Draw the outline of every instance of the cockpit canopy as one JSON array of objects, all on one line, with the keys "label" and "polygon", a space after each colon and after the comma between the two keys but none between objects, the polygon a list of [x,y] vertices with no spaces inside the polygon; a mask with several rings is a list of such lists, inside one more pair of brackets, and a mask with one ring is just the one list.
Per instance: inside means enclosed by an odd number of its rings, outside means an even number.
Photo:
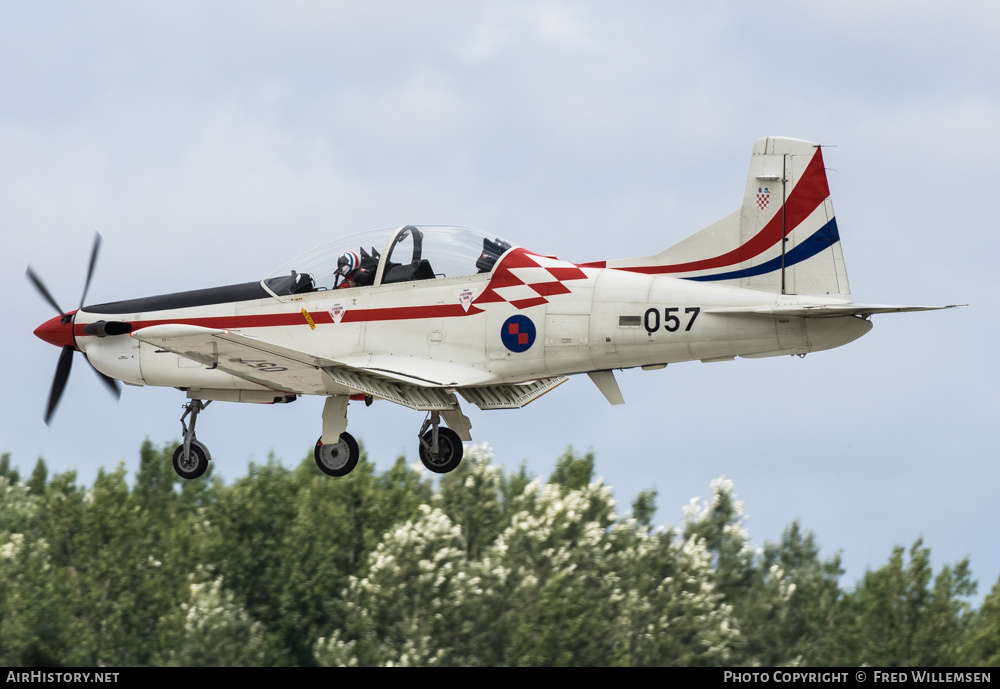
[{"label": "cockpit canopy", "polygon": [[[491,272],[499,258],[514,245],[499,238],[474,229],[450,226],[408,226],[369,231],[331,242],[304,254],[283,265],[262,281],[263,286],[276,296],[280,296],[348,287],[361,287],[422,280],[430,280],[473,275]],[[352,266],[348,279],[338,268],[338,263],[345,254],[351,255],[345,262]]]}]

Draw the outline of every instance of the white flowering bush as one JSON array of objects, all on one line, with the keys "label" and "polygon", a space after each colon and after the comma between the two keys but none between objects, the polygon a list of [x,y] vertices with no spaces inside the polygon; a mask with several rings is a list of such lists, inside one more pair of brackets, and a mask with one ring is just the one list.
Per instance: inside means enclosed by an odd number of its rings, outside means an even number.
[{"label": "white flowering bush", "polygon": [[[533,665],[716,663],[726,661],[728,646],[737,634],[730,612],[710,577],[712,557],[699,537],[680,538],[674,531],[651,532],[630,519],[618,521],[610,489],[597,480],[576,488],[533,480],[521,482],[517,491],[509,491],[501,471],[491,465],[489,448],[473,446],[465,468],[449,477],[418,518],[389,531],[369,557],[363,575],[352,577],[345,593],[346,624],[318,641],[314,656],[325,665],[432,665],[436,664]],[[564,474],[578,478],[580,467],[571,467]]]},{"label": "white flowering bush", "polygon": [[315,654],[320,664],[339,665],[436,665],[447,659],[448,648],[442,644],[461,622],[461,609],[471,591],[475,592],[478,582],[468,573],[461,531],[441,509],[423,505],[419,519],[409,521],[389,531],[368,559],[368,567],[364,576],[352,577],[344,595],[350,639],[343,633],[336,633],[317,642]]},{"label": "white flowering bush", "polygon": [[260,665],[263,659],[264,637],[263,625],[253,619],[235,600],[233,594],[225,589],[222,577],[207,578],[203,569],[190,576],[189,593],[187,601],[180,604],[180,613],[183,617],[183,632],[174,649],[169,652],[165,664],[169,665],[210,667]]}]

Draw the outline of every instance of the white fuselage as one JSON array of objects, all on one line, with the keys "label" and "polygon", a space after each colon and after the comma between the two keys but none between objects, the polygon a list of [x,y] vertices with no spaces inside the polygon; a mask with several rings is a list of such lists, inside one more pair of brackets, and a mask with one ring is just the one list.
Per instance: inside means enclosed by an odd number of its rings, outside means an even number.
[{"label": "white fuselage", "polygon": [[[407,358],[476,368],[483,372],[482,384],[517,382],[594,371],[691,361],[800,354],[833,348],[857,339],[872,327],[869,321],[852,316],[832,318],[762,318],[751,315],[713,314],[711,309],[796,304],[796,298],[749,289],[603,268],[582,268],[585,276],[567,283],[569,290],[537,305],[519,309],[507,300],[475,305],[491,279],[489,274],[314,292],[165,310],[107,313],[79,310],[75,323],[76,343],[101,372],[130,384],[218,390],[262,390],[261,385],[129,337],[93,337],[82,334],[82,326],[99,320],[128,322],[135,329],[174,322],[222,329],[359,367],[378,367],[380,362]],[[530,319],[536,331],[525,351],[512,351],[500,336],[503,324],[516,313]],[[284,392],[299,394],[344,394],[334,383],[317,379]],[[471,291],[463,307],[460,293]],[[266,355],[254,365],[267,366]]]}]

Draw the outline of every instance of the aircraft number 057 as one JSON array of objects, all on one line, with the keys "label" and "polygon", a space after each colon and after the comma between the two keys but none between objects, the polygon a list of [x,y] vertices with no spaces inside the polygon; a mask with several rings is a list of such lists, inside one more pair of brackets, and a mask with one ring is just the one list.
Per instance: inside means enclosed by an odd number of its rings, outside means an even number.
[{"label": "aircraft number 057", "polygon": [[[681,327],[682,323],[679,315],[680,307],[668,307],[663,309],[662,325],[663,329],[669,332],[677,332]],[[661,319],[660,310],[656,308],[648,308],[645,313],[643,324],[648,333],[653,333],[661,329]],[[684,309],[684,314],[689,316],[684,331],[690,331],[700,311],[700,307],[688,307]]]}]

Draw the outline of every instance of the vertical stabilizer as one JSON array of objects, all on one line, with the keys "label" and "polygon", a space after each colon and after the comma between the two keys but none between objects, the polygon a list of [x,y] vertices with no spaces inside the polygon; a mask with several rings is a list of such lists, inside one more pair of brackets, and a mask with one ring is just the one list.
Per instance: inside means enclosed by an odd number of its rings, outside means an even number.
[{"label": "vertical stabilizer", "polygon": [[698,281],[726,282],[749,288],[782,294],[817,294],[849,296],[850,291],[821,150],[818,144],[790,138],[766,137],[755,141],[741,209],[654,257],[608,262],[608,267],[652,274],[665,274]]}]

